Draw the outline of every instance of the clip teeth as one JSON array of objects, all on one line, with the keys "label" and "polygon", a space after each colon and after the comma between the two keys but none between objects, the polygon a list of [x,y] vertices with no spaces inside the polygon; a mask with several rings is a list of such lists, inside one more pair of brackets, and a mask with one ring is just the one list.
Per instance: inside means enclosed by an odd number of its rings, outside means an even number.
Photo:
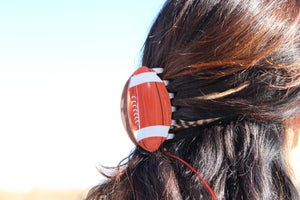
[{"label": "clip teeth", "polygon": [[175,136],[175,134],[169,133],[167,139],[168,140],[170,140],[174,138]]},{"label": "clip teeth", "polygon": [[162,68],[150,68],[153,69],[155,71],[157,72],[155,73],[159,73],[158,74],[163,72],[164,69]]},{"label": "clip teeth", "polygon": [[165,80],[162,81],[164,82],[166,86],[170,84],[168,83],[171,81]]},{"label": "clip teeth", "polygon": [[177,110],[175,106],[172,106],[172,112],[175,112]]},{"label": "clip teeth", "polygon": [[[164,69],[165,68],[150,68],[152,69],[158,74],[162,73]],[[168,80],[163,80],[163,82],[164,82],[166,86],[170,83],[169,82]]]}]

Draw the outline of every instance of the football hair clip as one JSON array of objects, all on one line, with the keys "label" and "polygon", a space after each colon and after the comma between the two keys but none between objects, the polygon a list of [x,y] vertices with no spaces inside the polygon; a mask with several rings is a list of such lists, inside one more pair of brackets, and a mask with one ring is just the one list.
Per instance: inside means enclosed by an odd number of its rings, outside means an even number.
[{"label": "football hair clip", "polygon": [[[176,107],[172,107],[170,99],[173,98],[173,94],[168,92],[166,88],[168,82],[160,79],[157,73],[162,73],[163,68],[148,68],[144,66],[137,69],[127,81],[124,87],[121,98],[121,111],[122,121],[128,135],[134,144],[138,145],[147,151],[152,152],[157,151],[166,139],[171,139],[175,136],[173,134],[169,134],[169,130],[172,124],[172,112]],[[167,152],[162,147],[162,153],[181,162],[189,168],[199,177],[215,200],[218,199],[211,188],[196,170],[186,162],[180,158]]]},{"label": "football hair clip", "polygon": [[137,69],[132,75],[126,83],[121,98],[121,115],[123,124],[129,136],[133,143],[140,146],[147,151],[152,152],[156,151],[166,139],[170,139],[174,136],[168,132],[172,123],[172,108],[170,100],[170,96],[165,86],[165,82],[161,80],[157,74],[162,72],[163,68],[156,68],[152,69],[143,66]]}]

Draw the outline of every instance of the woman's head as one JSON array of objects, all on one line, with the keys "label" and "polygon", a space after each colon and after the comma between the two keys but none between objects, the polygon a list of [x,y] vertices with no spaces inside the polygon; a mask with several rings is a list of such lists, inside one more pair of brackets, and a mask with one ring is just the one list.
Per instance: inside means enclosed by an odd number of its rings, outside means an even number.
[{"label": "woman's head", "polygon": [[[165,69],[159,76],[170,81],[167,89],[175,94],[171,102],[177,109],[171,116],[177,123],[171,128],[175,133],[175,138],[164,143],[164,148],[169,152],[178,156],[189,163],[211,186],[219,199],[273,199],[300,199],[288,172],[288,168],[285,162],[285,120],[297,114],[300,102],[300,42],[299,38],[300,20],[299,15],[300,1],[293,0],[168,0],[155,21],[145,42],[142,65],[152,68],[161,67]],[[166,156],[160,150],[150,154],[137,146],[122,169],[106,183],[92,190],[89,199],[97,198],[102,194],[108,195],[108,199],[208,199],[212,197],[197,176],[182,164]]]},{"label": "woman's head", "polygon": [[[160,76],[164,79],[170,79],[168,90],[176,94],[171,103],[178,108],[173,114],[173,120],[177,120],[173,130],[177,130],[175,140],[169,142],[165,145],[168,150],[185,158],[203,173],[205,178],[213,184],[220,184],[213,189],[221,196],[225,196],[229,199],[239,199],[243,197],[247,199],[277,199],[282,185],[292,185],[288,179],[283,178],[273,182],[274,176],[286,176],[287,168],[284,163],[285,155],[285,132],[284,121],[299,114],[300,96],[300,2],[295,0],[253,0],[241,1],[235,0],[223,1],[189,0],[191,1],[169,0],[159,14],[150,31],[144,47],[143,65],[151,67],[163,67],[164,71]],[[185,175],[180,181],[184,184],[182,191],[192,190],[193,186],[184,180],[191,178]],[[188,127],[196,121],[209,122],[195,128]],[[286,195],[287,190],[280,195]]]}]

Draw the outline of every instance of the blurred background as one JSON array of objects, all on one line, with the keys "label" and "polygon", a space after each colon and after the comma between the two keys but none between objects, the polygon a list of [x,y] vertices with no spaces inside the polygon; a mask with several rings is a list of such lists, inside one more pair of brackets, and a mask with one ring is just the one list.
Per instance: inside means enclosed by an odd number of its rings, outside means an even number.
[{"label": "blurred background", "polygon": [[[140,61],[143,44],[150,27],[165,0],[116,0],[112,1],[100,0],[26,0],[12,0],[8,1],[0,1],[0,155],[0,200],[69,199],[83,199],[87,189],[104,180],[96,169],[96,165],[114,166],[129,154],[134,147],[124,130],[121,121],[119,107],[120,99],[123,86],[127,79],[136,68],[140,66]],[[295,163],[299,163],[299,151],[293,151],[293,159]]]},{"label": "blurred background", "polygon": [[[122,126],[119,108],[121,94],[123,86],[130,75],[140,64],[140,58],[144,41],[152,23],[165,0],[131,0],[127,1],[121,0],[108,1],[102,0],[27,0],[11,0],[9,1],[0,1],[0,154],[0,199],[23,199],[27,195],[29,199],[39,198],[48,189],[61,194],[62,198],[69,194],[61,191],[69,190],[80,191],[91,187],[100,182],[103,178],[96,169],[96,165],[115,166],[122,159],[127,156],[134,147]],[[12,191],[19,195],[8,196]]]}]

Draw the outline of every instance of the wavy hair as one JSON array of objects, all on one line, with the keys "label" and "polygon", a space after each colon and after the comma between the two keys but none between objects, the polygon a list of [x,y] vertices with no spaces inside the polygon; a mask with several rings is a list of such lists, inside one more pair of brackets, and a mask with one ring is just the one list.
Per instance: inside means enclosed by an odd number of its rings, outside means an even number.
[{"label": "wavy hair", "polygon": [[[207,182],[211,186],[219,200],[240,200],[244,199],[259,200],[299,200],[299,194],[293,182],[286,158],[286,133],[285,120],[297,116],[300,102],[300,65],[299,14],[300,2],[295,0],[168,0],[158,15],[145,42],[142,65],[150,67],[163,67],[164,71],[160,75],[162,79],[170,80],[167,90],[175,94],[171,104],[177,108],[171,118],[177,122],[172,128],[176,137],[163,143],[165,150],[187,161]],[[153,153],[149,153],[137,146],[124,163],[115,168],[115,173],[108,177],[107,181],[91,189],[86,200],[112,199],[145,200],[211,199],[211,195],[196,175],[183,164],[162,153],[161,149]]]}]

